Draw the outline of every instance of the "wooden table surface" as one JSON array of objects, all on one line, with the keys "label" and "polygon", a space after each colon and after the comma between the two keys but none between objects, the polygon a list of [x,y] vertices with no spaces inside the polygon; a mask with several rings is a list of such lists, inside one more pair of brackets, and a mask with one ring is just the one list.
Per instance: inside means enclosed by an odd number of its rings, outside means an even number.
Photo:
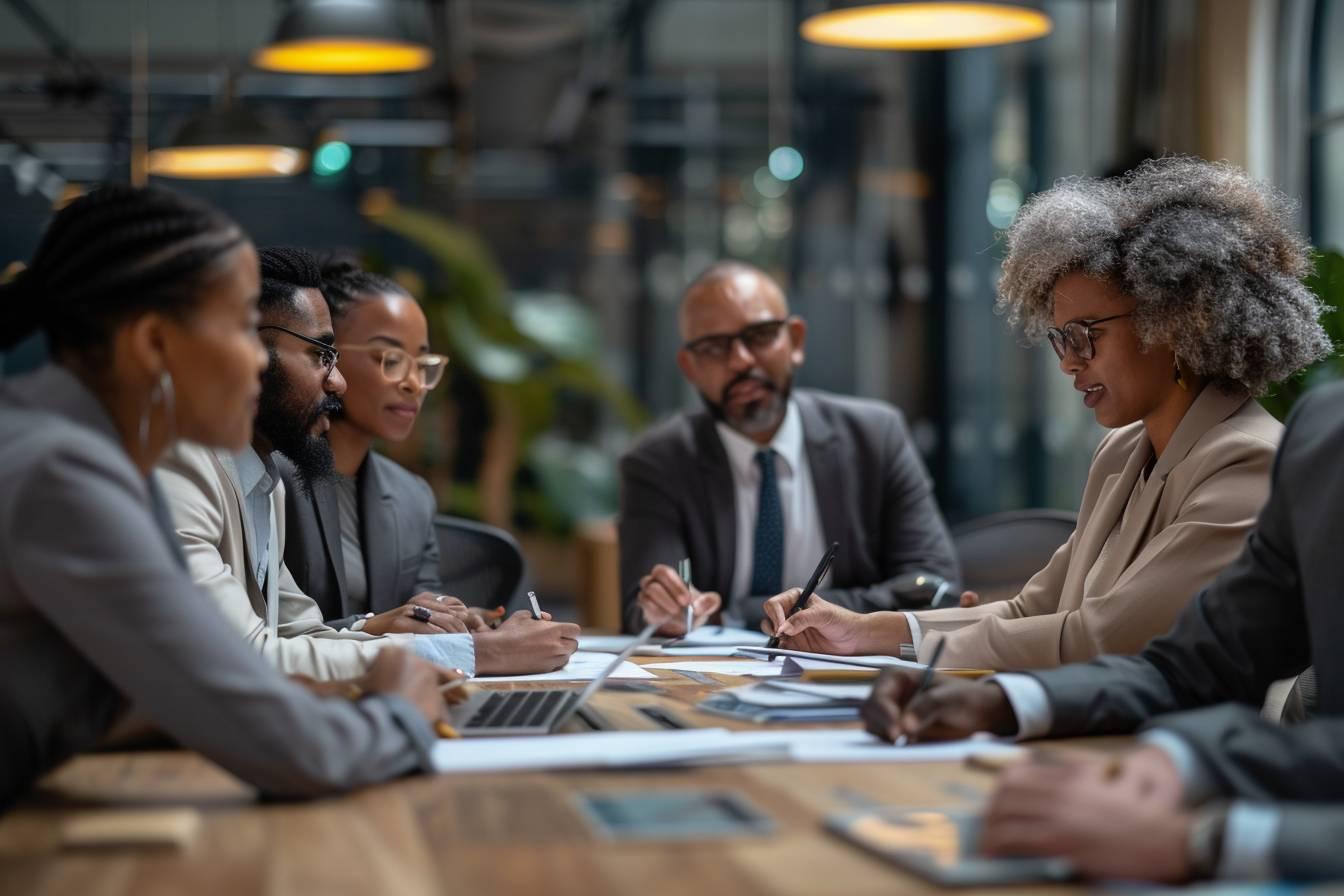
[{"label": "wooden table surface", "polygon": [[[258,803],[252,790],[201,757],[184,751],[94,754],[76,758],[47,777],[27,800],[0,818],[0,894],[19,896],[150,894],[314,896],[336,893],[396,894],[410,896],[446,893],[655,894],[903,894],[941,891],[828,835],[820,824],[826,814],[862,807],[862,799],[915,807],[964,807],[984,796],[993,778],[953,763],[800,765],[779,763],[652,771],[527,773],[411,777],[345,796],[304,803]],[[772,835],[686,842],[636,843],[604,840],[591,829],[576,803],[579,793],[688,788],[726,790],[743,796],[775,823]],[[156,848],[61,849],[58,832],[63,821],[86,809],[192,806],[200,810],[204,825],[188,849]],[[711,688],[659,669],[658,694],[603,691],[593,705],[618,728],[655,728],[633,706],[658,702],[698,725],[733,727],[729,721],[690,708]],[[1084,749],[1115,749],[1113,740],[1073,743]],[[1044,886],[1019,892],[1073,893],[1071,887]]]}]

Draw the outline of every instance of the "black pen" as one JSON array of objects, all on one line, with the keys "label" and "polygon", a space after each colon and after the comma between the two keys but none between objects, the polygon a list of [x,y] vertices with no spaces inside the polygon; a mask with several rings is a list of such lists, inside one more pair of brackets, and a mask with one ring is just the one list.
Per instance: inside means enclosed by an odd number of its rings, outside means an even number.
[{"label": "black pen", "polygon": [[532,617],[535,620],[542,620],[542,612],[537,598],[534,591],[528,591],[527,595],[530,601]]},{"label": "black pen", "polygon": [[[832,564],[839,545],[838,541],[832,544],[823,557],[797,600],[786,616],[786,620],[806,608],[813,593]],[[768,649],[778,648],[780,642],[778,634],[769,640],[767,644]]]},{"label": "black pen", "polygon": [[[928,687],[934,676],[936,665],[946,644],[946,638],[940,638],[927,664],[915,689],[907,702],[907,707],[913,702],[916,697]],[[901,734],[895,742],[895,746],[905,746],[909,743],[907,734]]]}]

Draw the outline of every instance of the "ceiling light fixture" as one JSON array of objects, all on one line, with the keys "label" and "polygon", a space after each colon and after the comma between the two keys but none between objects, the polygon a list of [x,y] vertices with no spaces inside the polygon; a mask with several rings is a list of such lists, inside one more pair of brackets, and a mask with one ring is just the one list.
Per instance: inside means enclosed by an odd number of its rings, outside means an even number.
[{"label": "ceiling light fixture", "polygon": [[170,146],[151,150],[146,156],[150,175],[188,179],[230,179],[287,177],[303,170],[307,161],[306,151],[247,109],[226,98],[222,103],[191,119],[180,130]]},{"label": "ceiling light fixture", "polygon": [[869,49],[924,50],[955,49],[988,46],[1032,40],[1049,34],[1053,27],[1051,19],[1043,12],[1023,6],[985,2],[948,2],[937,0],[933,2],[886,3],[837,9],[808,17],[799,27],[801,36],[811,42],[824,45]]},{"label": "ceiling light fixture", "polygon": [[251,61],[259,68],[278,72],[343,75],[413,72],[429,67],[433,61],[433,52],[424,42],[412,37],[412,32],[397,14],[396,4],[387,0],[296,0],[284,15],[272,41],[255,52]]}]

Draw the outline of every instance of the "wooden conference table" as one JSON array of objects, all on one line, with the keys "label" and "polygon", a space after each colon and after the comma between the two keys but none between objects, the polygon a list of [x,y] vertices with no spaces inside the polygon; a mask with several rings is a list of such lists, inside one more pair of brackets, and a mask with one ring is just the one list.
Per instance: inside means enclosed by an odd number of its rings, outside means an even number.
[{"label": "wooden conference table", "polygon": [[[421,776],[373,787],[348,796],[304,803],[257,803],[253,790],[189,751],[82,755],[51,774],[28,799],[0,818],[0,893],[26,896],[151,894],[306,896],[352,893],[438,896],[447,893],[633,894],[798,894],[804,896],[943,892],[826,834],[822,818],[872,800],[893,805],[956,807],[975,801],[993,785],[993,777],[955,763],[806,765],[779,763],[649,771],[572,772]],[[707,841],[634,843],[605,840],[592,831],[574,802],[580,792],[692,788],[734,791],[746,797],[775,823],[772,835]],[[190,806],[200,810],[203,826],[189,848],[60,848],[61,823],[84,809]],[[695,712],[691,706],[712,689],[665,670],[656,670],[658,694],[611,691],[598,693],[593,705],[615,728],[656,729],[634,706],[659,703],[696,725],[733,727],[730,720]],[[1114,750],[1123,740],[1073,741],[1079,749]],[[1043,886],[1017,892],[1068,893],[1071,887]],[[727,685],[744,680],[716,675]]]}]

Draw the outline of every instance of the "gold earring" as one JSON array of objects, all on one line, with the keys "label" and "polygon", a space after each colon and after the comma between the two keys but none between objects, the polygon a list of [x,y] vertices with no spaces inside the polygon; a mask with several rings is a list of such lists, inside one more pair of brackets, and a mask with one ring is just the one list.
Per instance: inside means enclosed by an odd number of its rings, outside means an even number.
[{"label": "gold earring", "polygon": [[1174,382],[1183,390],[1188,391],[1188,385],[1184,380],[1180,368],[1178,359],[1174,361]]}]

